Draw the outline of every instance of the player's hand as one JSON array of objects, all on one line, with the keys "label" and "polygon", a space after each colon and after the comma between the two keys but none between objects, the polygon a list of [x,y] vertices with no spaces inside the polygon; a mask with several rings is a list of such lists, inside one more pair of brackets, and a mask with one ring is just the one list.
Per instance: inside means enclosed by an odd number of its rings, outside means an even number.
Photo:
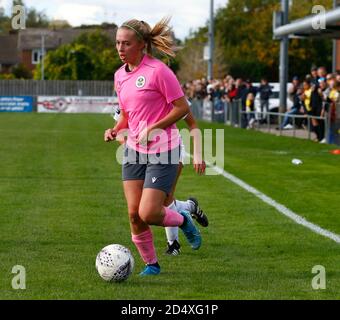
[{"label": "player's hand", "polygon": [[194,163],[194,168],[197,174],[202,175],[205,173],[206,165],[207,164],[204,161],[200,162]]},{"label": "player's hand", "polygon": [[104,134],[104,141],[107,142],[114,141],[116,139],[117,133],[114,129],[107,129]]}]

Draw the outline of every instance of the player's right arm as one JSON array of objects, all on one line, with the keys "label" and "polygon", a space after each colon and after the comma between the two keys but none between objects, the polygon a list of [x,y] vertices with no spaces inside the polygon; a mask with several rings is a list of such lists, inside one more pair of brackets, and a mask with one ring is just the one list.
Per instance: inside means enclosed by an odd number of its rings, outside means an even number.
[{"label": "player's right arm", "polygon": [[123,110],[121,109],[120,117],[117,123],[114,128],[107,129],[104,134],[104,141],[107,142],[113,141],[115,140],[117,135],[120,131],[128,128],[128,117],[127,113]]},{"label": "player's right arm", "polygon": [[190,111],[184,119],[193,137],[194,155],[194,168],[196,172],[200,175],[204,174],[206,166],[202,156],[202,145],[201,135],[196,121],[191,111]]}]

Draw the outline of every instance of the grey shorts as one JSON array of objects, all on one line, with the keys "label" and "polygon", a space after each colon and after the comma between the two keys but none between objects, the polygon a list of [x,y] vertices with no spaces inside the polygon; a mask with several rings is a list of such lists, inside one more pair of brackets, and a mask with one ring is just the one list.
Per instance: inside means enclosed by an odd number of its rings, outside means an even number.
[{"label": "grey shorts", "polygon": [[143,188],[150,188],[163,191],[168,195],[171,191],[177,176],[180,156],[180,146],[174,149],[164,153],[150,154],[146,154],[140,153],[126,146],[124,151],[124,155],[122,169],[122,181],[135,180],[143,180],[144,182]]}]

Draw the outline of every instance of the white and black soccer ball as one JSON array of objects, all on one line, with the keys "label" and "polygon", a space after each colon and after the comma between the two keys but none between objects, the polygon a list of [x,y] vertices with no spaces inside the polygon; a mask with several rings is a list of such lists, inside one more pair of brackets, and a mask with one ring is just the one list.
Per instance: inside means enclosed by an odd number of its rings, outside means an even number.
[{"label": "white and black soccer ball", "polygon": [[96,268],[101,278],[107,281],[114,282],[118,282],[126,280],[132,272],[134,268],[134,259],[129,249],[121,245],[117,244],[112,244],[103,248],[98,254],[96,258]]}]

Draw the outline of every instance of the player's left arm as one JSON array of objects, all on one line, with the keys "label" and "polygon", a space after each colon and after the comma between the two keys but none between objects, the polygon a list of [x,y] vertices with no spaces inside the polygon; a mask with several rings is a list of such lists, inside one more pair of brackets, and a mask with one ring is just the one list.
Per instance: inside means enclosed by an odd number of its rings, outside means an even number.
[{"label": "player's left arm", "polygon": [[185,97],[184,96],[178,99],[177,99],[172,102],[173,106],[173,109],[162,119],[144,130],[142,132],[139,136],[139,143],[145,144],[146,140],[150,140],[150,133],[153,131],[157,129],[161,129],[163,130],[169,127],[181,119],[187,114],[190,112],[190,108],[187,101]]},{"label": "player's left arm", "polygon": [[185,97],[182,97],[172,102],[173,106],[173,108],[170,112],[169,114],[159,121],[151,126],[151,130],[158,129],[165,129],[169,127],[181,119],[185,116],[190,112],[190,108],[188,103]]}]

